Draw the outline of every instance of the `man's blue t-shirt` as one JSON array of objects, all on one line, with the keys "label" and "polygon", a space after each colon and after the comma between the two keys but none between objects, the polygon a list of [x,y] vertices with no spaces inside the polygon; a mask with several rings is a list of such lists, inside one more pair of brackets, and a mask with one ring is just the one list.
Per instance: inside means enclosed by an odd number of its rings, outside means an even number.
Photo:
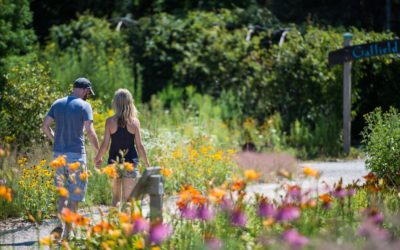
[{"label": "man's blue t-shirt", "polygon": [[85,154],[84,139],[84,122],[89,120],[93,121],[93,113],[90,104],[80,98],[73,96],[68,96],[55,101],[51,107],[47,115],[51,117],[55,120],[55,124],[54,146],[53,151],[60,153],[78,153]]}]

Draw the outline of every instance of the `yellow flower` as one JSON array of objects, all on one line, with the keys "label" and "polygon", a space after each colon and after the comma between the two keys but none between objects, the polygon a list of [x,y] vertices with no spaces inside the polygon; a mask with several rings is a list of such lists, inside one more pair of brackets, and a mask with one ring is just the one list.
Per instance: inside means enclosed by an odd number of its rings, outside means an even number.
[{"label": "yellow flower", "polygon": [[309,167],[304,167],[303,171],[305,175],[315,177],[315,178],[319,177],[320,173],[316,170],[313,169]]},{"label": "yellow flower", "polygon": [[81,165],[80,162],[76,162],[74,163],[68,164],[69,170],[73,172],[77,170],[80,166]]},{"label": "yellow flower", "polygon": [[116,239],[121,235],[121,231],[119,230],[109,230],[108,233],[111,237],[112,239]]},{"label": "yellow flower", "polygon": [[40,244],[44,245],[49,246],[51,245],[53,241],[53,237],[50,235],[48,236],[46,236],[40,239]]},{"label": "yellow flower", "polygon": [[261,175],[261,173],[259,173],[252,169],[248,170],[245,170],[244,174],[246,179],[249,180],[257,180]]},{"label": "yellow flower", "polygon": [[124,165],[125,169],[130,172],[134,171],[134,165],[131,163],[125,162]]},{"label": "yellow flower", "polygon": [[173,157],[174,159],[178,159],[183,157],[183,154],[181,150],[178,149],[173,152]]},{"label": "yellow flower", "polygon": [[40,161],[40,166],[43,166],[41,167],[45,166],[45,165],[47,161],[43,159],[43,160]]},{"label": "yellow flower", "polygon": [[172,170],[168,169],[169,168],[162,167],[161,170],[161,174],[166,177],[170,176],[172,174]]},{"label": "yellow flower", "polygon": [[69,194],[68,190],[66,188],[62,187],[58,187],[57,190],[60,196],[67,198],[68,198]]}]

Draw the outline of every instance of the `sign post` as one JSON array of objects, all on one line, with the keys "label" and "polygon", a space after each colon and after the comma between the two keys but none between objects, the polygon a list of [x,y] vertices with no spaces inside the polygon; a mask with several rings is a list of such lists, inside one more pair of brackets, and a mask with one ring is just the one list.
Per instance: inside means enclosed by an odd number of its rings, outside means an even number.
[{"label": "sign post", "polygon": [[343,64],[344,68],[343,73],[343,144],[344,152],[347,156],[350,152],[351,138],[351,75],[352,61],[377,56],[382,56],[388,54],[399,54],[400,50],[399,49],[400,39],[389,40],[365,44],[351,46],[352,36],[351,32],[343,34],[344,44],[343,42],[344,48],[330,52],[328,60],[330,65]]},{"label": "sign post", "polygon": [[160,174],[161,167],[148,167],[144,172],[138,181],[130,196],[132,198],[138,199],[142,199],[143,195],[148,194],[150,197],[150,221],[162,221],[163,217],[162,216],[162,212],[163,204],[162,199],[164,192],[164,182],[163,178]]},{"label": "sign post", "polygon": [[[350,152],[351,138],[351,75],[352,61],[344,62],[343,79],[343,144],[344,152],[347,156]],[[352,34],[350,33],[346,33],[343,35],[344,41],[344,47],[348,47],[351,46]]]}]

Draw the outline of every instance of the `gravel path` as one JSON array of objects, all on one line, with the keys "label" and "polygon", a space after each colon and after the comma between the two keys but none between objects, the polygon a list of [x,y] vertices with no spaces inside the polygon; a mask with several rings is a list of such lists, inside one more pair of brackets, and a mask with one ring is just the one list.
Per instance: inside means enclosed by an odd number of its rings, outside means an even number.
[{"label": "gravel path", "polygon": [[[40,226],[36,226],[31,223],[20,223],[20,220],[16,219],[5,222],[0,222],[0,249],[39,249],[37,242],[37,239],[48,235],[57,223],[57,219],[47,220]],[[332,162],[304,162],[300,163],[300,167],[308,166],[312,168],[320,171],[322,175],[318,182],[310,179],[300,180],[295,181],[305,189],[317,187],[322,190],[325,186],[324,182],[330,185],[336,182],[342,177],[344,184],[348,184],[358,179],[362,182],[363,180],[362,176],[366,175],[368,172],[365,168],[365,164],[363,160],[356,160],[352,161]],[[263,194],[268,197],[277,199],[284,191],[280,190],[280,185],[275,183],[267,184],[261,183],[248,186],[246,190],[249,194],[257,192]],[[82,209],[80,212],[90,217],[95,221],[99,221],[99,213]],[[165,204],[165,209],[169,210],[173,209],[176,197],[171,197]],[[149,209],[147,205],[143,205],[144,214],[148,213]],[[103,210],[108,210],[104,206]]]}]

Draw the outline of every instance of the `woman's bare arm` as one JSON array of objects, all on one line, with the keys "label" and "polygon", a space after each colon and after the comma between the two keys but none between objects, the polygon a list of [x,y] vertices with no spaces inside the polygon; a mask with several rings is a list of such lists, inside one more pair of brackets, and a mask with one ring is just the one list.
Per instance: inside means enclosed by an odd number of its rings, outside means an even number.
[{"label": "woman's bare arm", "polygon": [[135,120],[134,125],[135,142],[139,155],[143,161],[146,167],[150,167],[150,164],[148,160],[146,152],[142,143],[141,137],[140,124],[139,120]]},{"label": "woman's bare arm", "polygon": [[102,161],[102,158],[106,152],[108,150],[111,138],[110,127],[110,122],[111,122],[110,118],[107,120],[105,125],[104,138],[99,150],[95,158],[96,167],[99,167]]}]

